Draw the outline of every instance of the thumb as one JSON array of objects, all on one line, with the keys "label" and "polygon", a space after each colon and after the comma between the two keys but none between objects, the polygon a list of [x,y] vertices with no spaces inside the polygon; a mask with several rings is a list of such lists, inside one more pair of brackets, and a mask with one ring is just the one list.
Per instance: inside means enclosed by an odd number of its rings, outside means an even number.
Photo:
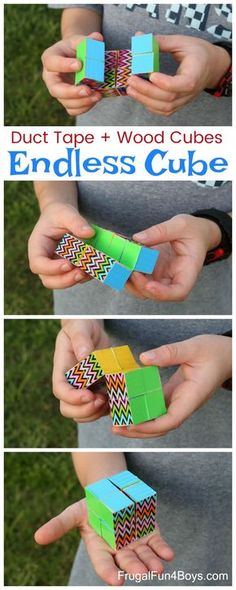
[{"label": "thumb", "polygon": [[86,325],[83,323],[81,323],[81,326],[77,326],[73,331],[71,335],[71,340],[74,352],[77,360],[81,360],[93,352],[94,348],[94,342],[92,336],[92,330],[90,330],[88,324],[90,323],[86,321]]},{"label": "thumb", "polygon": [[90,34],[89,33],[88,37],[94,39],[98,41],[103,41],[103,39],[104,39],[102,34],[98,32],[94,32]]},{"label": "thumb", "polygon": [[84,35],[80,35],[72,37],[70,41],[72,49],[76,49],[79,43],[81,43],[84,38],[90,38],[99,41],[103,41],[103,36],[101,33],[97,32],[93,32],[86,36]]},{"label": "thumb", "polygon": [[72,529],[77,528],[81,526],[83,521],[86,514],[86,508],[85,503],[83,500],[73,504],[65,509],[65,510],[42,526],[37,530],[34,536],[36,543],[42,545],[46,545],[55,542],[66,534]]},{"label": "thumb", "polygon": [[188,339],[184,341],[168,344],[164,345],[158,348],[150,350],[145,352],[140,355],[141,362],[146,365],[157,365],[161,367],[167,367],[181,364],[191,360],[193,352]]},{"label": "thumb", "polygon": [[179,239],[183,237],[183,230],[185,226],[185,222],[183,223],[183,216],[175,216],[169,220],[153,226],[133,235],[134,240],[149,246],[151,246],[163,243],[170,242],[176,239]]},{"label": "thumb", "polygon": [[62,207],[58,214],[57,219],[57,223],[58,227],[62,227],[77,237],[85,238],[88,237],[92,237],[95,233],[93,229],[83,217],[79,213],[77,209],[71,205],[67,205],[66,207]]}]

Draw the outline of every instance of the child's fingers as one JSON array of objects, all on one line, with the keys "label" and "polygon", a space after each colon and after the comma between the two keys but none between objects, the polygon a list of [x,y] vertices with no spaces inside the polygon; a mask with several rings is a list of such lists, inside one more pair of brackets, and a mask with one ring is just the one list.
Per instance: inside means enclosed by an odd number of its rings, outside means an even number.
[{"label": "child's fingers", "polygon": [[138,543],[135,547],[135,544],[133,550],[141,561],[147,567],[148,571],[154,571],[158,573],[159,574],[163,573],[164,569],[164,567],[161,560],[156,553],[151,547],[144,543],[139,545]]},{"label": "child's fingers", "polygon": [[86,548],[94,569],[96,573],[104,582],[110,586],[122,586],[124,583],[124,577],[118,575],[119,570],[115,564],[114,557],[113,553],[106,543],[102,538],[97,536],[94,538],[91,534],[87,535],[83,534],[83,539],[86,545]]},{"label": "child's fingers", "polygon": [[81,109],[85,107],[89,107],[100,100],[101,100],[102,97],[99,93],[95,94],[94,92],[94,94],[86,98],[65,100],[63,101],[63,105],[67,110],[70,109],[77,109],[75,110]]},{"label": "child's fingers", "polygon": [[115,556],[115,560],[118,566],[123,570],[129,574],[133,574],[146,573],[148,572],[148,569],[139,557],[135,553],[132,549],[126,548],[122,550],[117,552]]},{"label": "child's fingers", "polygon": [[131,76],[128,81],[128,87],[133,88],[142,94],[151,98],[158,100],[162,102],[170,102],[174,101],[177,97],[176,93],[167,91],[160,89],[153,84],[148,81],[141,78],[137,76]]},{"label": "child's fingers", "polygon": [[199,347],[198,339],[191,338],[186,340],[163,345],[155,349],[149,350],[142,353],[140,355],[141,362],[146,365],[157,365],[161,367],[167,367],[179,365],[186,363],[188,364],[196,357]]},{"label": "child's fingers", "polygon": [[195,82],[192,76],[188,74],[177,74],[173,76],[166,75],[158,72],[159,73],[152,73],[149,78],[153,85],[155,85],[159,88],[165,91],[170,92],[186,94],[193,92],[195,84]]},{"label": "child's fingers", "polygon": [[[38,254],[38,250],[34,250],[34,256],[30,255],[29,261],[30,265],[30,269],[33,273],[38,275],[42,274],[48,276],[56,276],[67,272],[72,270],[73,268],[71,264],[68,261],[60,259],[52,259],[48,257],[41,254]],[[36,242],[35,245],[36,247]]]},{"label": "child's fingers", "polygon": [[53,392],[55,397],[61,401],[71,406],[80,407],[87,403],[94,402],[94,396],[95,394],[91,391],[87,389],[77,389],[65,382],[56,378],[54,378],[53,383]]},{"label": "child's fingers", "polygon": [[[47,80],[47,86],[50,93],[52,97],[63,100],[78,99],[84,97],[84,88],[77,86],[70,82],[66,83],[58,80],[58,78],[54,79],[52,75],[51,78]],[[86,90],[86,94],[88,96],[93,93],[91,89],[91,93]],[[86,89],[89,88],[86,85]]]},{"label": "child's fingers", "polygon": [[158,528],[156,533],[152,534],[148,540],[148,546],[152,548],[155,553],[162,559],[166,561],[171,561],[174,557],[174,553],[172,549],[168,544],[162,537],[160,533]]},{"label": "child's fingers", "polygon": [[149,96],[142,94],[138,91],[132,87],[130,86],[127,90],[127,94],[132,98],[136,100],[146,108],[159,114],[167,115],[171,113],[172,107],[171,102],[162,102],[154,98],[150,98]]},{"label": "child's fingers", "polygon": [[48,54],[45,58],[44,62],[44,66],[47,70],[48,71],[52,72],[67,73],[73,72],[80,71],[82,67],[82,65],[81,61],[73,57],[63,57],[59,55],[52,54]]},{"label": "child's fingers", "polygon": [[53,518],[37,530],[34,537],[36,542],[41,545],[46,545],[52,543],[56,541],[62,537],[71,530],[80,526],[81,526],[84,518],[85,509],[82,501],[73,504],[67,508],[57,516]]},{"label": "child's fingers", "polygon": [[73,270],[63,275],[64,274],[57,275],[55,276],[39,275],[42,283],[46,288],[51,289],[64,289],[69,288],[78,284],[82,284],[92,279],[88,275],[84,275],[83,272],[77,269],[73,269]]},{"label": "child's fingers", "polygon": [[89,402],[84,404],[80,406],[72,406],[72,405],[62,401],[60,401],[60,412],[65,418],[74,419],[78,421],[81,419],[86,419],[91,417],[99,411],[99,412],[106,408],[107,401],[107,397],[100,394],[96,396],[94,393],[94,401]]}]

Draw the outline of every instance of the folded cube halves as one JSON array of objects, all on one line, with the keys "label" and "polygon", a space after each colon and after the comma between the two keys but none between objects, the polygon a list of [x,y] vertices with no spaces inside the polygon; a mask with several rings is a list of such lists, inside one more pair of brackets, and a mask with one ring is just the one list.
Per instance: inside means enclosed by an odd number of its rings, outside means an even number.
[{"label": "folded cube halves", "polygon": [[104,42],[86,38],[77,46],[76,56],[82,63],[82,69],[76,73],[75,78],[75,84],[86,84],[93,88],[98,90],[105,96],[116,96],[125,94],[129,76],[132,74],[147,75],[153,72],[159,71],[159,47],[154,35],[152,33],[131,37],[131,49],[109,50],[105,50],[105,46]]},{"label": "folded cube halves", "polygon": [[103,283],[119,291],[123,289],[126,283],[134,270],[148,274],[152,273],[158,258],[159,252],[156,250],[142,246],[118,235],[112,232],[92,224],[95,234],[92,238],[82,240],[70,234],[65,234],[59,243],[56,248],[55,253],[69,261],[94,278],[98,279]]},{"label": "folded cube halves", "polygon": [[112,548],[119,549],[134,541],[143,537],[153,532],[156,526],[157,496],[155,491],[149,486],[129,471],[124,471],[96,482],[86,487],[85,490],[89,524]]},{"label": "folded cube halves", "polygon": [[95,351],[66,372],[67,381],[74,387],[78,389],[89,388],[100,380],[104,378],[109,400],[109,405],[112,419],[114,426],[126,426],[132,424],[139,424],[158,417],[166,413],[166,407],[159,372],[156,366],[141,367],[136,362],[128,346],[123,346]]}]

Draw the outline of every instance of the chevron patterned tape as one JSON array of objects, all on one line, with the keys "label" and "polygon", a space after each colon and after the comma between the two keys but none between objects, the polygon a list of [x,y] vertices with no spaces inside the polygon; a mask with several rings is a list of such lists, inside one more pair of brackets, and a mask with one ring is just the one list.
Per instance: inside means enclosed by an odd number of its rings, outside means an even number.
[{"label": "chevron patterned tape", "polygon": [[116,548],[119,549],[134,541],[135,541],[135,514],[134,505],[129,508],[126,508],[114,514],[113,518],[114,528],[116,543]]},{"label": "chevron patterned tape", "polygon": [[108,391],[109,399],[109,403],[111,414],[112,420],[114,425],[128,425],[133,423],[131,411],[126,388],[125,379],[124,375],[121,373],[117,373],[113,374],[107,375],[105,377]]},{"label": "chevron patterned tape", "polygon": [[150,533],[155,529],[156,517],[156,496],[151,497],[136,503],[136,533],[138,539]]},{"label": "chevron patterned tape", "polygon": [[76,266],[78,266],[78,260],[81,255],[86,247],[86,244],[81,240],[75,237],[70,234],[65,234],[55,249],[55,253],[59,255],[60,257],[64,258]]},{"label": "chevron patterned tape", "polygon": [[128,79],[131,74],[131,51],[129,50],[120,50],[119,53],[118,59],[118,63],[116,75],[116,87],[119,88],[120,86],[123,87],[127,86]]},{"label": "chevron patterned tape", "polygon": [[91,276],[103,282],[111,269],[115,263],[115,260],[110,257],[102,252],[99,251],[90,246],[86,246],[81,255],[78,263],[79,267]]},{"label": "chevron patterned tape", "polygon": [[103,371],[94,354],[88,355],[88,357],[77,364],[68,371],[67,371],[65,375],[69,384],[78,389],[87,388],[100,379],[104,375]]}]

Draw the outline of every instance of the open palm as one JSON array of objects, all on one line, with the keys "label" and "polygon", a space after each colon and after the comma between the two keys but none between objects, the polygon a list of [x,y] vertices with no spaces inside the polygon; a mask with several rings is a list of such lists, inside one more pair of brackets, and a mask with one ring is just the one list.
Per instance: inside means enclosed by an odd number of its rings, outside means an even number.
[{"label": "open palm", "polygon": [[117,551],[113,550],[90,526],[87,519],[87,512],[85,500],[81,500],[67,508],[60,514],[52,519],[35,532],[35,539],[38,544],[45,545],[54,542],[73,529],[78,528],[85,545],[93,566],[96,573],[106,584],[113,585],[122,585],[124,582],[124,578],[119,576],[119,571],[123,571],[129,574],[141,574],[150,571],[162,573],[164,569],[162,560],[171,561],[174,555],[172,550],[162,538],[158,528],[151,534]]}]

